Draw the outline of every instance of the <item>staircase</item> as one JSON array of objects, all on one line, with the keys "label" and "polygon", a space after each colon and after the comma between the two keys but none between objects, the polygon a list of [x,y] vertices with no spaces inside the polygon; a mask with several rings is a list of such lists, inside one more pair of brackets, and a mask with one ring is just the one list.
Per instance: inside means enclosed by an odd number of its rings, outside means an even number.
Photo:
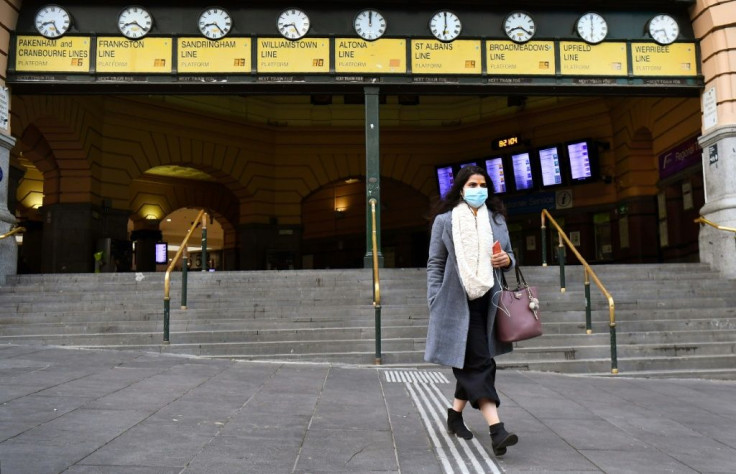
[{"label": "staircase", "polygon": [[[180,310],[180,274],[172,277],[170,344],[163,345],[163,273],[23,275],[10,277],[0,291],[0,344],[41,344],[151,351],[250,360],[329,362],[351,364],[372,364],[375,357],[374,316],[370,270],[323,270],[195,273],[189,274],[187,310]],[[622,376],[736,378],[736,282],[722,279],[705,264],[600,265],[594,268],[616,303],[618,366]],[[558,267],[525,267],[526,280],[539,288],[545,336],[518,344],[514,352],[496,359],[500,368],[608,375],[611,369],[607,303],[595,286],[591,287],[594,335],[585,334],[584,294],[581,266],[567,266],[567,292],[560,293]],[[382,364],[422,364],[427,322],[425,269],[383,269],[381,275],[382,313]]]}]

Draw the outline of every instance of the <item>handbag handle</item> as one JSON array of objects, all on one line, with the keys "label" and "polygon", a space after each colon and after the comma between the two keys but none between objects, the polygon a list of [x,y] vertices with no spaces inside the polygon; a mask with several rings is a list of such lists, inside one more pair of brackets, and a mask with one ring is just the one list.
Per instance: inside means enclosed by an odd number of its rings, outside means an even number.
[{"label": "handbag handle", "polygon": [[[528,287],[528,285],[519,266],[515,263],[514,267],[515,271],[517,285],[516,289]],[[505,272],[501,271],[501,282],[503,290],[509,290],[508,285],[505,276]]]}]

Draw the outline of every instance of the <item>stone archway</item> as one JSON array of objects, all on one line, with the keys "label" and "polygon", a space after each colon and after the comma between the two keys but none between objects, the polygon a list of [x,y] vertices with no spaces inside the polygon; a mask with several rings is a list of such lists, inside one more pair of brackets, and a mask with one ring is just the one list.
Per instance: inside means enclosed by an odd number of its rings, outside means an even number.
[{"label": "stone archway", "polygon": [[[307,268],[357,268],[363,266],[363,258],[366,252],[366,217],[365,184],[364,179],[350,178],[328,183],[306,197],[302,202],[303,237],[302,242],[303,266]],[[426,265],[428,235],[427,214],[414,211],[407,213],[407,209],[424,209],[429,212],[429,199],[423,194],[406,184],[396,180],[381,177],[381,213],[382,251],[386,267],[413,267]]]}]

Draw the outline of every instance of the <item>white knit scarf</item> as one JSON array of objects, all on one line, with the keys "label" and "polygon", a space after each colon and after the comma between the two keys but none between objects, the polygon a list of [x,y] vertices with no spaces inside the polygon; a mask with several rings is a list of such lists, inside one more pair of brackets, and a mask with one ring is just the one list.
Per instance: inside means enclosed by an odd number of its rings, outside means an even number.
[{"label": "white knit scarf", "polygon": [[452,232],[459,274],[464,288],[470,300],[480,298],[493,286],[494,280],[491,260],[493,236],[490,224],[487,207],[484,205],[480,207],[475,215],[468,204],[461,202],[452,211]]}]

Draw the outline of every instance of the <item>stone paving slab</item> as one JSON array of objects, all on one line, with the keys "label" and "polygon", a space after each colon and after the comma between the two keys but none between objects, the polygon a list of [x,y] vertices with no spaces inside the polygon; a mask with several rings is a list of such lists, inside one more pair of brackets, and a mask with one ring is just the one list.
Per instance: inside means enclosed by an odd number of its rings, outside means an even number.
[{"label": "stone paving slab", "polygon": [[448,368],[379,367],[216,360],[161,354],[32,346],[4,345],[0,347],[0,470],[1,474],[88,473],[132,474],[381,472],[386,473],[506,472],[707,473],[736,473],[736,381],[574,376],[501,369],[497,378],[503,421],[521,437],[503,458],[492,457],[487,427],[477,411],[466,410],[466,423],[476,436],[470,442],[448,435],[443,423],[455,386]]}]

